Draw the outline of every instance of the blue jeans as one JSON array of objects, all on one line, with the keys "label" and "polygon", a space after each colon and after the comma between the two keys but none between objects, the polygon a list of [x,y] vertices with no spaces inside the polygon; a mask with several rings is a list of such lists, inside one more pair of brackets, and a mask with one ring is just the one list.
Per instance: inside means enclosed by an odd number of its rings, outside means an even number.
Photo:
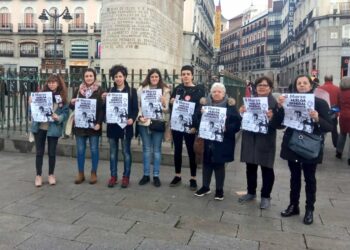
[{"label": "blue jeans", "polygon": [[148,127],[139,125],[141,126],[137,127],[139,128],[139,132],[141,136],[143,148],[143,155],[144,171],[144,175],[146,176],[150,176],[150,171],[151,153],[153,149],[153,158],[154,162],[153,175],[154,177],[158,177],[159,175],[161,159],[161,148],[164,132],[158,132],[150,131]]},{"label": "blue jeans", "polygon": [[[111,176],[117,177],[118,175],[118,157],[119,139],[112,138],[109,138],[110,150],[110,168]],[[121,140],[123,159],[124,157],[124,171],[123,176],[128,177],[130,177],[131,167],[132,162],[130,145],[131,147],[131,139],[124,138],[126,139],[120,139]]]},{"label": "blue jeans", "polygon": [[98,167],[99,157],[99,147],[98,149],[99,143],[99,136],[76,136],[77,154],[78,171],[80,172],[84,172],[85,158],[86,145],[87,139],[89,139],[90,149],[91,154],[92,166],[91,172],[96,172]]}]

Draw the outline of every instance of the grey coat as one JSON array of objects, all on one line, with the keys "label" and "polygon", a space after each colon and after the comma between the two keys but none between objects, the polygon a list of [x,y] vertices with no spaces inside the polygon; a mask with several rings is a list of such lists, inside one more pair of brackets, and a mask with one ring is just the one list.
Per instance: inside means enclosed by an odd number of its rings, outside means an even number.
[{"label": "grey coat", "polygon": [[276,149],[276,129],[283,128],[281,125],[284,117],[284,113],[283,109],[279,109],[276,101],[274,97],[270,94],[268,97],[268,103],[269,107],[273,112],[273,116],[271,120],[268,125],[268,133],[266,134],[258,133],[242,130],[241,160],[243,162],[259,165],[270,168],[273,168],[274,164]]}]

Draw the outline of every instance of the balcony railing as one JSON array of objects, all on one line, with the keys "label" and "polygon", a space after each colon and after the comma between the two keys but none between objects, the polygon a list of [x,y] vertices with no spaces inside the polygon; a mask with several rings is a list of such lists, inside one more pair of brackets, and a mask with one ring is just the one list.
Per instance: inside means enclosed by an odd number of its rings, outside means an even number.
[{"label": "balcony railing", "polygon": [[38,28],[38,25],[35,23],[19,23],[18,26],[18,31],[21,32],[37,32]]},{"label": "balcony railing", "polygon": [[14,51],[12,50],[0,50],[0,57],[13,57],[14,55]]},{"label": "balcony railing", "polygon": [[69,24],[68,31],[69,32],[88,32],[88,24],[84,23],[85,24],[78,24],[80,25],[74,24]]},{"label": "balcony railing", "polygon": [[94,23],[94,32],[97,33],[101,32],[101,23]]},{"label": "balcony railing", "polygon": [[3,32],[12,32],[13,30],[13,24],[11,23],[4,23],[0,24],[0,31]]},{"label": "balcony railing", "polygon": [[[45,57],[48,58],[53,58],[54,56],[54,50],[45,50]],[[56,53],[56,58],[63,58],[63,51],[61,50],[57,50]]]},{"label": "balcony railing", "polygon": [[20,57],[38,57],[38,51],[37,49],[35,50],[21,50],[20,53]]},{"label": "balcony railing", "polygon": [[[43,32],[54,32],[54,28],[52,24],[44,24],[43,27]],[[61,33],[62,33],[62,24],[58,24],[56,28],[56,32]]]}]

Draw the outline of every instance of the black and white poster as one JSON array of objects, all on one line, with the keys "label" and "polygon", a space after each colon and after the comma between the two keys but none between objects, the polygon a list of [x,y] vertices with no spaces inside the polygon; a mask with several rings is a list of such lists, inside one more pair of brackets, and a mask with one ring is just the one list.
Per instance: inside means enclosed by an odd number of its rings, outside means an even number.
[{"label": "black and white poster", "polygon": [[191,128],[192,128],[192,117],[194,113],[196,103],[192,102],[183,101],[176,99],[175,100],[173,106],[172,114],[171,117],[171,121],[170,125],[172,130],[189,133]]},{"label": "black and white poster", "polygon": [[284,102],[283,106],[285,113],[283,124],[285,126],[310,133],[312,133],[314,128],[312,119],[309,114],[310,111],[314,110],[315,97],[314,94],[284,94],[285,98],[285,102]]},{"label": "black and white poster", "polygon": [[38,122],[49,122],[53,121],[52,117],[53,111],[53,99],[52,92],[32,92],[31,95],[31,110],[33,121]]},{"label": "black and white poster", "polygon": [[223,141],[224,134],[225,130],[225,126],[226,114],[227,108],[222,107],[204,106],[199,129],[199,137],[210,140],[221,142]]},{"label": "black and white poster", "polygon": [[267,97],[245,97],[244,99],[243,97],[244,104],[246,108],[246,112],[244,112],[242,119],[242,129],[248,131],[259,133],[267,134],[268,132],[268,119],[267,115],[268,109],[268,101]]},{"label": "black and white poster", "polygon": [[148,118],[152,119],[159,120],[163,119],[162,104],[161,105],[162,90],[160,89],[148,89],[142,91],[141,100],[141,102],[142,114],[144,118]]},{"label": "black and white poster", "polygon": [[114,124],[118,124],[121,128],[125,128],[127,126],[128,114],[128,93],[108,93],[106,99],[106,122],[109,123]]},{"label": "black and white poster", "polygon": [[96,124],[96,99],[77,98],[75,104],[75,113],[74,117],[75,127],[80,128],[93,128]]}]

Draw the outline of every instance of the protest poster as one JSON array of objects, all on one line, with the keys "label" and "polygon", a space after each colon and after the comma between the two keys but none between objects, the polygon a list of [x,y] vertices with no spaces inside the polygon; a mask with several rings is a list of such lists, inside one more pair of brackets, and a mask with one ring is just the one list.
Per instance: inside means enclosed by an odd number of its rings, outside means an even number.
[{"label": "protest poster", "polygon": [[160,89],[146,89],[148,90],[143,90],[141,96],[141,102],[142,114],[144,118],[148,118],[152,119],[159,120],[163,119],[162,105],[161,102],[162,90]]},{"label": "protest poster", "polygon": [[183,101],[176,99],[175,99],[172,112],[170,125],[172,130],[189,133],[192,126],[192,117],[194,113],[196,103],[192,102]]},{"label": "protest poster", "polygon": [[118,124],[121,128],[125,128],[127,126],[128,114],[128,93],[108,93],[106,97],[106,122],[110,124]]},{"label": "protest poster", "polygon": [[246,110],[247,111],[243,113],[242,121],[242,125],[241,125],[243,130],[249,131],[257,133],[267,134],[268,132],[268,119],[267,115],[268,109],[268,101],[267,97],[245,97],[243,99]]},{"label": "protest poster", "polygon": [[96,123],[96,99],[77,98],[75,104],[75,113],[74,117],[75,127],[80,128],[94,128],[94,127]]},{"label": "protest poster", "polygon": [[31,112],[33,120],[33,121],[38,122],[49,122],[53,121],[52,117],[53,111],[53,99],[52,92],[32,92],[31,95]]},{"label": "protest poster", "polygon": [[314,94],[284,94],[285,98],[285,101],[283,105],[284,110],[285,114],[284,119],[282,124],[288,127],[293,128],[297,130],[301,130],[309,133],[313,133],[313,122],[310,116],[309,112],[314,110],[315,97]]},{"label": "protest poster", "polygon": [[222,107],[204,106],[199,129],[199,137],[210,140],[221,142],[223,141],[225,126],[226,114],[227,108]]}]

